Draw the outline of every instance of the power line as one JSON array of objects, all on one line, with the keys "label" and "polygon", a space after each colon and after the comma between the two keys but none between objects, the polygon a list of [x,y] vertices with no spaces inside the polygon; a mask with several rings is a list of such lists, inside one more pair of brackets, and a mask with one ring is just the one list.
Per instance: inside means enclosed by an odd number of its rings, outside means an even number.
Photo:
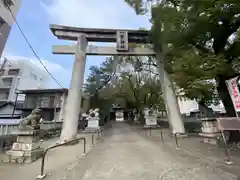
[{"label": "power line", "polygon": [[11,14],[18,28],[25,40],[32,51],[33,53],[41,64],[46,71],[55,82],[62,88],[63,88],[63,87],[59,81],[54,77],[44,64],[41,60],[32,46],[27,38],[19,24],[16,19],[11,9],[10,10],[10,6],[7,7]]}]

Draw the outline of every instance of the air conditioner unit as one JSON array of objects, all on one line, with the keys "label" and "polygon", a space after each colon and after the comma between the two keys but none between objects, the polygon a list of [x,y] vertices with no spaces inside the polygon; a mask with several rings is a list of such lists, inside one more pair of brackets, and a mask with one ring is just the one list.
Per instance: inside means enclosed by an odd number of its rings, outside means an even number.
[{"label": "air conditioner unit", "polygon": [[3,0],[5,6],[8,7],[9,7],[16,4],[16,0]]}]

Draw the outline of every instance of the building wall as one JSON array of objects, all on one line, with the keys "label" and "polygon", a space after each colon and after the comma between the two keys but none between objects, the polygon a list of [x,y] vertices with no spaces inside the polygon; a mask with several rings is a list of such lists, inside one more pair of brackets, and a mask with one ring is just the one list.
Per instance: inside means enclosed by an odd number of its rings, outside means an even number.
[{"label": "building wall", "polygon": [[3,89],[5,90],[0,90],[0,101],[8,101],[9,91],[10,90]]},{"label": "building wall", "polygon": [[213,104],[209,106],[204,108],[199,105],[197,101],[193,100],[183,97],[178,97],[178,101],[181,114],[189,114],[190,112],[194,112],[201,111],[201,115],[203,116],[207,116],[209,117],[213,116],[213,112],[220,112],[224,113],[226,112],[221,100],[219,105],[215,105]]},{"label": "building wall", "polygon": [[65,112],[67,110],[65,110],[67,98],[67,93],[63,93],[63,95],[61,97],[61,109],[59,113],[57,113],[55,120],[58,121],[63,121],[64,120]]},{"label": "building wall", "polygon": [[[64,116],[64,109],[66,102],[66,97],[67,99],[66,93],[60,93],[62,92],[56,93],[37,93],[37,92],[33,94],[27,94],[25,98],[24,104],[24,108],[26,108],[33,109],[37,107],[44,108],[49,108],[47,109],[43,109],[42,114],[45,121],[62,121],[62,120]],[[31,110],[29,111],[24,110],[24,117],[30,114]]]},{"label": "building wall", "polygon": [[[11,61],[11,60],[6,63],[4,74],[1,77],[0,88],[0,101],[6,100],[6,99],[1,99],[1,93],[3,90],[1,88],[4,85],[3,80],[5,78],[13,78],[12,84],[10,85],[9,92],[9,98],[8,96],[7,101],[15,101],[16,95],[15,93],[18,88],[18,90],[31,89],[41,89],[45,88],[48,77],[47,73],[42,69],[30,61],[26,60],[15,60]],[[15,75],[10,75],[8,74],[9,70],[13,70],[14,69],[19,69],[19,73]],[[18,98],[19,101],[23,101],[25,97],[26,96],[20,95]],[[5,94],[6,88],[4,88],[4,92]]]},{"label": "building wall", "polygon": [[18,61],[20,66],[20,80],[17,85],[17,89],[21,90],[28,89],[43,89],[46,87],[46,83],[48,78],[48,74],[42,69],[29,61],[24,60],[22,61]]},{"label": "building wall", "polygon": [[33,109],[37,107],[42,108],[51,108],[60,107],[61,105],[61,97],[60,99],[61,94],[55,93],[38,93],[34,94],[27,94],[25,98],[24,105],[27,108],[31,108]]},{"label": "building wall", "polygon": [[60,121],[61,121],[60,117],[60,113],[61,109],[60,111],[54,113],[54,117],[53,121],[57,121],[55,122]]},{"label": "building wall", "polygon": [[[8,37],[10,33],[12,24],[14,23],[14,20],[11,14],[4,4],[4,1],[2,0],[0,2],[0,19],[2,23],[3,21],[2,27],[0,24],[0,58],[2,54],[2,53]],[[16,4],[10,7],[15,17],[20,7],[21,1],[22,0],[14,0]]]},{"label": "building wall", "polygon": [[[9,25],[5,23],[6,24],[3,24],[0,28],[0,59],[2,55],[2,54],[8,38],[11,28],[11,26],[9,26]],[[0,10],[1,12],[1,8]]]}]

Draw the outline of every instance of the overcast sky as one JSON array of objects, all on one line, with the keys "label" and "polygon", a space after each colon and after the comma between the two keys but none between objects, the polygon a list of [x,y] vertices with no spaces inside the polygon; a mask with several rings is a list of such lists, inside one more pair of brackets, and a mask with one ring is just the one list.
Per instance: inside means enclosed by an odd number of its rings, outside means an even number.
[{"label": "overcast sky", "polygon": [[[17,16],[17,20],[34,48],[39,56],[41,57],[48,68],[60,83],[65,87],[69,87],[73,58],[72,56],[60,55],[52,55],[51,48],[53,44],[70,44],[72,43],[56,39],[51,33],[49,29],[49,24],[57,24],[93,28],[128,28],[132,29],[145,28],[150,28],[148,17],[144,16],[136,16],[133,10],[128,5],[124,3],[124,0],[22,0],[22,4]],[[4,55],[12,59],[31,59],[37,62],[32,53],[16,26],[14,25],[5,49]],[[87,57],[87,62],[85,72],[85,79],[89,73],[89,67],[93,65],[98,65],[106,58],[104,57],[90,56],[92,57]],[[48,88],[58,88],[58,86],[52,79],[48,83]]]}]

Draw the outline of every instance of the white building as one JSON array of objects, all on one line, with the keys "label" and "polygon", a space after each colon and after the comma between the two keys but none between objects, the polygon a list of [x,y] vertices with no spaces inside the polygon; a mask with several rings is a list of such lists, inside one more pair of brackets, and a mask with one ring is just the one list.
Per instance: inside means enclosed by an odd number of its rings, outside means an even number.
[{"label": "white building", "polygon": [[[48,79],[48,74],[42,69],[30,61],[26,60],[14,60],[10,61],[5,59],[1,64],[0,75],[0,102],[11,102],[15,101],[16,96],[15,92],[17,91],[15,90],[34,89],[40,89],[45,88],[46,83]],[[19,97],[18,100],[24,100],[24,97]]]},{"label": "white building", "polygon": [[[200,110],[198,102],[185,97],[178,97],[178,101],[180,112],[181,114],[185,114],[189,115],[191,111],[192,112],[198,112]],[[224,113],[225,113],[225,109],[222,103],[221,104],[221,101],[219,105],[213,105],[213,104],[207,107],[210,108],[215,112]]]},{"label": "white building", "polygon": [[198,106],[198,102],[187,98],[185,97],[179,97],[177,98],[178,102],[181,115],[182,114],[190,114],[188,113],[198,111],[199,107]]},{"label": "white building", "polygon": [[0,58],[1,56],[3,51],[9,35],[11,30],[11,28],[14,22],[14,18],[13,18],[11,13],[8,8],[9,6],[14,16],[16,16],[17,13],[19,9],[21,2],[21,0],[0,0]]}]

